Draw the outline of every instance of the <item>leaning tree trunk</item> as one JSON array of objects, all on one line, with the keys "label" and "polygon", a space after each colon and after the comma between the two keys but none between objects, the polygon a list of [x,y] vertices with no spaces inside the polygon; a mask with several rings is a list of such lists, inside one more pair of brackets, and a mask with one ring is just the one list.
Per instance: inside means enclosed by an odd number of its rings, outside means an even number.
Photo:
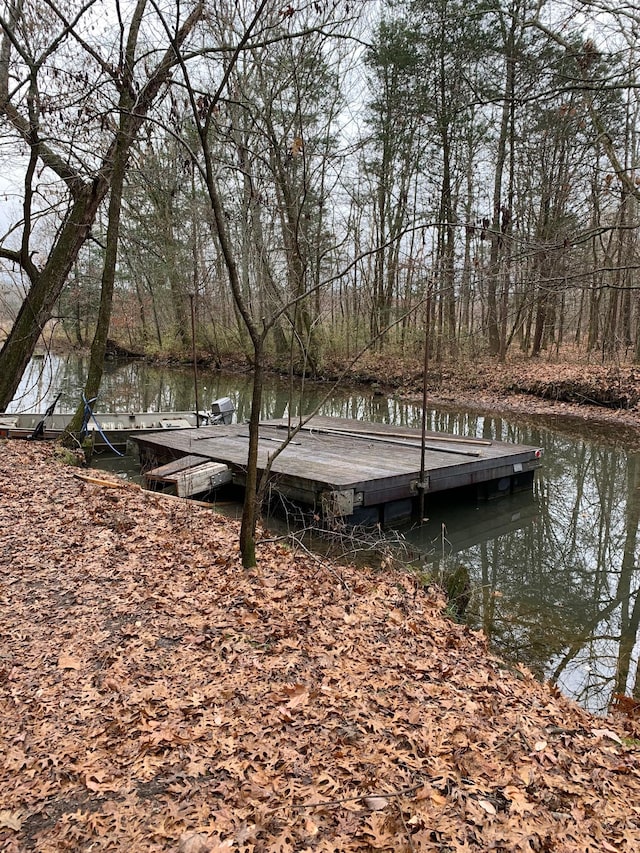
[{"label": "leaning tree trunk", "polygon": [[[84,392],[85,400],[91,400],[97,396],[101,385],[110,323],[115,280],[123,190],[130,142],[128,130],[128,119],[124,113],[121,122],[123,128],[120,133],[114,159],[114,168],[109,203],[106,245],[101,287],[101,295],[97,323],[91,348],[89,366]],[[65,431],[68,437],[81,430],[85,414],[84,401],[80,401],[74,416]]]},{"label": "leaning tree trunk", "polygon": [[4,411],[13,398],[41,334],[50,317],[71,269],[88,235],[100,204],[108,191],[108,182],[101,179],[93,184],[84,186],[78,192],[70,214],[60,234],[45,266],[41,271],[34,270],[31,276],[32,284],[15,321],[0,352],[0,411]]},{"label": "leaning tree trunk", "polygon": [[[23,245],[20,251],[2,254],[19,265],[31,282],[30,289],[0,353],[0,411],[4,411],[13,398],[39,338],[50,317],[74,262],[87,239],[101,203],[106,196],[113,178],[113,161],[117,148],[117,138],[110,145],[93,179],[89,180],[69,165],[70,158],[60,157],[39,140],[37,124],[21,115],[9,98],[9,64],[11,41],[6,34],[0,46],[0,115],[10,122],[31,151],[32,162],[40,161],[51,169],[66,185],[72,198],[43,269],[39,270],[31,260],[32,248],[29,242],[31,211],[26,199],[33,194],[30,186],[26,189]],[[132,141],[145,122],[151,108],[163,90],[175,64],[178,51],[203,14],[204,2],[200,0],[173,38],[172,45],[165,52],[149,75],[147,82],[136,95],[136,106],[129,116],[129,137],[124,156],[126,166]],[[129,48],[135,49],[139,26],[145,13],[148,0],[138,0],[129,35]]]}]

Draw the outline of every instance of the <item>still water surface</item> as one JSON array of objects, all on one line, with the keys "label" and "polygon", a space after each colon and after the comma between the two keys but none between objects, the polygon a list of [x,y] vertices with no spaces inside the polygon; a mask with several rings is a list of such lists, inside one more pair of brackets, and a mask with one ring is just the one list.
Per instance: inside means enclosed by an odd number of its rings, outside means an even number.
[{"label": "still water surface", "polygon": [[[428,427],[462,435],[499,439],[543,447],[543,467],[536,476],[533,491],[488,504],[457,506],[437,498],[428,504],[429,522],[401,532],[426,567],[440,572],[460,564],[469,571],[473,592],[464,617],[473,628],[483,628],[497,654],[511,662],[521,662],[593,711],[604,712],[616,692],[640,697],[639,643],[640,609],[639,527],[640,517],[640,454],[625,445],[624,437],[612,428],[596,434],[591,426],[564,425],[539,418],[531,422],[434,409],[428,412]],[[191,410],[195,404],[192,372],[187,369],[151,366],[135,362],[108,365],[97,409],[105,411]],[[83,386],[86,366],[80,358],[55,358],[32,361],[10,411],[43,410],[62,391],[57,411],[74,411]],[[419,427],[421,407],[371,393],[342,390],[331,393],[321,409],[322,414]],[[199,375],[200,409],[217,397],[228,396],[234,401],[239,422],[249,417],[250,377],[204,372]],[[271,380],[264,393],[263,418],[310,410],[329,390],[326,386],[306,385],[302,404],[299,384],[292,394],[288,383]]]}]

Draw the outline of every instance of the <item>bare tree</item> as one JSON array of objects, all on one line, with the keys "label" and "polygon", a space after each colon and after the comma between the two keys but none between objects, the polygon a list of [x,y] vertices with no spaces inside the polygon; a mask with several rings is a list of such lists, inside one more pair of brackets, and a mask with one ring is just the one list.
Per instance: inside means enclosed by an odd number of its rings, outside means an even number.
[{"label": "bare tree", "polygon": [[[0,353],[0,411],[8,405],[80,251],[89,236],[98,210],[112,187],[116,175],[126,170],[132,144],[156,101],[163,95],[176,61],[176,50],[183,46],[203,14],[203,0],[190,4],[190,12],[183,20],[179,7],[172,21],[171,43],[156,40],[151,27],[143,28],[147,1],[141,0],[132,8],[115,0],[112,11],[117,21],[114,32],[111,18],[102,19],[95,0],[70,7],[55,0],[11,0],[0,22],[0,117],[25,152],[19,246],[0,245],[0,259],[18,268],[28,283],[28,291]],[[43,220],[52,220],[50,239],[43,241]],[[116,234],[115,209],[117,200],[111,210]],[[105,41],[105,29],[112,36]]]},{"label": "bare tree", "polygon": [[[292,161],[299,157],[303,170],[305,154],[300,119],[302,104],[297,102],[302,94],[298,86],[289,87],[287,94],[291,100],[286,109],[293,118],[286,145],[268,114],[277,110],[273,100],[262,106],[268,118],[261,117],[270,150],[269,162],[277,192],[280,196],[284,257],[288,286],[279,294],[270,293],[268,299],[253,299],[243,272],[242,258],[231,235],[231,218],[225,206],[226,184],[221,167],[235,163],[245,203],[239,206],[240,213],[247,221],[242,226],[256,235],[255,224],[250,221],[257,213],[246,198],[254,193],[253,176],[247,143],[247,126],[230,126],[229,143],[236,158],[219,159],[220,149],[212,144],[216,125],[235,116],[236,110],[226,111],[226,100],[248,107],[233,84],[239,81],[234,72],[242,54],[252,54],[265,45],[280,45],[319,33],[330,39],[324,28],[335,29],[342,25],[334,4],[314,3],[310,10],[284,15],[281,8],[270,0],[261,0],[245,23],[240,19],[222,77],[214,92],[202,90],[184,61],[181,65],[190,102],[199,146],[191,155],[197,160],[210,203],[214,233],[224,260],[233,297],[251,343],[253,388],[249,424],[249,441],[240,542],[243,565],[248,568],[256,564],[256,528],[262,492],[258,467],[259,431],[267,342],[280,319],[306,310],[309,297],[319,292],[327,281],[334,281],[336,274],[320,280],[304,275],[308,259],[301,244],[306,235],[301,225],[300,196],[306,192],[305,183],[299,184],[284,172],[286,157]],[[302,345],[307,345],[309,339],[303,340],[305,320],[297,338]],[[264,264],[258,264],[259,273],[264,275]],[[259,239],[256,249],[265,249]],[[266,92],[263,79],[260,91]],[[262,486],[266,482],[263,471]]]}]

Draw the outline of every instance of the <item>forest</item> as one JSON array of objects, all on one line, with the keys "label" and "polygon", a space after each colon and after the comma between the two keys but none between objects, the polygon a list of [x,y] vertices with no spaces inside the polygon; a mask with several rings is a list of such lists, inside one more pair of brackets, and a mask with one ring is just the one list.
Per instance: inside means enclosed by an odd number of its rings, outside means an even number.
[{"label": "forest", "polygon": [[190,351],[193,313],[198,347],[218,363],[230,352],[289,363],[313,376],[330,359],[354,359],[365,350],[420,354],[426,346],[433,360],[573,350],[605,361],[640,360],[640,305],[636,289],[640,179],[638,169],[637,10],[609,2],[534,3],[518,0],[470,5],[462,0],[390,0],[386,2],[208,2],[164,3],[159,0],[4,0],[0,20],[0,140],[2,207],[0,218],[0,315],[5,338],[0,357],[0,409],[6,408],[29,357],[44,334],[102,354],[108,336],[132,351],[163,355]]},{"label": "forest", "polygon": [[[637,420],[640,384],[638,39],[640,10],[611,0],[36,0],[0,0],[0,413],[47,350],[78,353],[86,399],[97,397],[110,351],[143,355],[160,367],[175,359],[216,368],[240,362],[245,370],[248,451],[241,523],[198,504],[143,490],[113,475],[91,476],[68,463],[86,460],[81,450],[42,442],[2,442],[0,520],[4,646],[1,651],[0,846],[3,850],[165,850],[174,853],[333,851],[637,850],[640,837],[636,555],[640,505]],[[287,404],[307,377],[354,376],[359,363],[406,379],[405,394],[423,392],[421,411],[426,426],[428,366],[437,365],[443,376],[497,374],[500,401],[511,388],[502,371],[517,362],[521,391],[590,408],[585,429],[598,438],[592,403],[610,407],[602,426],[610,443],[592,444],[541,428],[535,444],[548,452],[548,477],[535,487],[536,512],[507,514],[515,538],[474,541],[467,568],[479,579],[478,631],[448,618],[440,590],[389,563],[382,572],[338,564],[259,529],[260,510],[275,446],[265,470],[257,462],[264,373],[272,367],[289,374]],[[470,413],[465,426],[519,441],[519,428]],[[604,714],[596,718],[561,696],[555,681]],[[496,656],[513,640],[524,664],[510,665]],[[524,628],[500,617],[521,608]],[[436,426],[451,429],[455,415],[444,413]],[[372,407],[387,402],[371,388]],[[578,384],[593,367],[591,387]]]}]

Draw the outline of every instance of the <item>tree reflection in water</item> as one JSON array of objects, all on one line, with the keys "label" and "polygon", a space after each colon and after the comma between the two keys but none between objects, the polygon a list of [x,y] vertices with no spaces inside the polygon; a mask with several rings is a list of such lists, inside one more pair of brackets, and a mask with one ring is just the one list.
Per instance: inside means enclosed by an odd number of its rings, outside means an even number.
[{"label": "tree reflection in water", "polygon": [[430,532],[437,546],[430,561],[438,567],[453,559],[465,562],[476,584],[475,593],[465,618],[472,626],[483,628],[499,655],[526,665],[541,678],[549,678],[566,693],[594,711],[605,712],[615,693],[626,693],[640,699],[640,677],[638,673],[638,635],[640,609],[637,530],[640,517],[640,461],[636,452],[594,441],[575,432],[575,427],[536,428],[495,419],[462,415],[467,432],[541,446],[544,450],[544,463],[527,506],[522,495],[504,499],[500,511],[496,504],[477,508],[487,526],[474,545],[467,542],[473,511],[461,517],[459,509],[436,508],[421,535],[423,545]]},{"label": "tree reflection in water", "polygon": [[[428,505],[429,522],[404,532],[408,540],[420,551],[423,562],[439,573],[459,564],[468,569],[473,591],[465,617],[471,626],[484,629],[499,656],[526,665],[541,678],[548,678],[590,710],[605,711],[616,692],[640,698],[640,676],[638,666],[640,611],[638,555],[638,526],[640,519],[640,458],[637,452],[625,448],[625,436],[609,428],[598,435],[592,426],[536,419],[535,425],[524,420],[504,419],[457,411],[430,411],[427,427],[459,434],[518,442],[544,448],[543,465],[530,494],[512,496],[486,505],[434,500]],[[195,403],[192,370],[132,362],[109,364],[97,408],[106,411],[191,410]],[[43,410],[61,390],[60,411],[74,411],[84,382],[85,366],[81,359],[54,357],[31,362],[11,411]],[[323,414],[419,427],[421,408],[379,395],[341,390],[321,409]],[[202,408],[219,396],[232,397],[239,422],[249,418],[250,376],[201,371],[199,394]],[[310,410],[327,389],[307,384],[302,405],[297,385],[273,380],[264,394],[263,417],[280,417]]]}]

